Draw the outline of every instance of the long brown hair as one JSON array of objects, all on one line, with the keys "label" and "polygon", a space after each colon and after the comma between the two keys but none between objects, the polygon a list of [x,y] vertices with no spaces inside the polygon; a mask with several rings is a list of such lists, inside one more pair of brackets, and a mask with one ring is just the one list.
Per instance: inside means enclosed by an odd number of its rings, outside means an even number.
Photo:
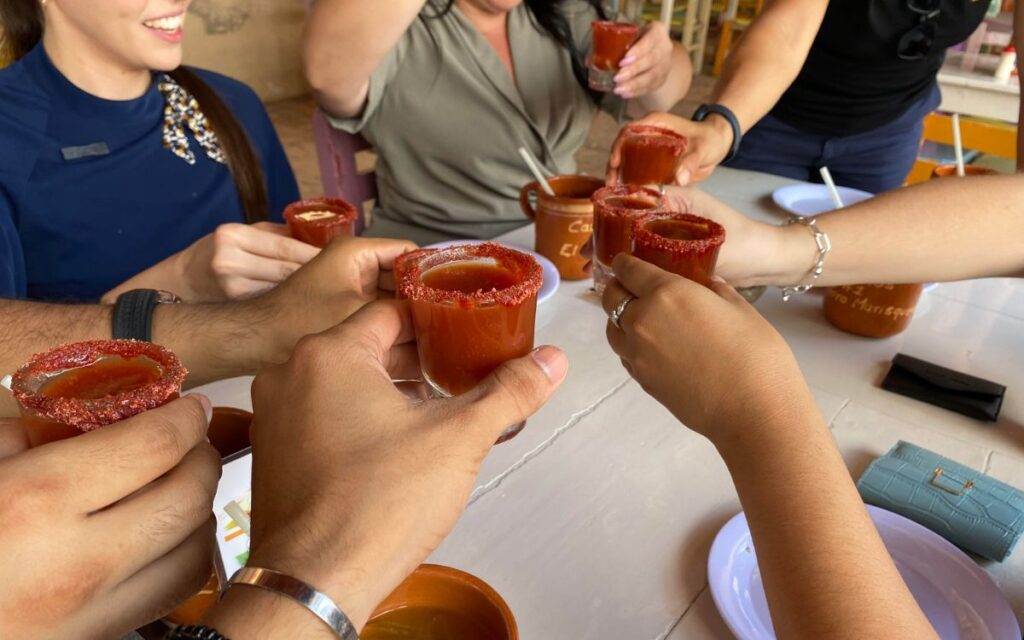
[{"label": "long brown hair", "polygon": [[[195,73],[183,65],[168,73],[178,84],[195,97],[216,134],[227,161],[227,166],[233,178],[247,224],[266,220],[269,203],[265,181],[261,166],[247,134],[219,95]],[[0,8],[0,60],[15,61],[20,59],[39,43],[43,35],[44,23],[42,8],[38,0],[1,0]]]}]

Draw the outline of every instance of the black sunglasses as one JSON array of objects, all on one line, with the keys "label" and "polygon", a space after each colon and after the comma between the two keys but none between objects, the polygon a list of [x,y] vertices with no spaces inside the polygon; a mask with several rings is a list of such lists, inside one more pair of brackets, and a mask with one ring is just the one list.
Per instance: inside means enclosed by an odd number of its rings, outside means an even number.
[{"label": "black sunglasses", "polygon": [[940,14],[941,0],[907,0],[907,9],[919,17],[917,24],[901,36],[897,48],[897,54],[900,59],[912,61],[923,59],[932,49],[937,32],[937,26],[932,20]]}]

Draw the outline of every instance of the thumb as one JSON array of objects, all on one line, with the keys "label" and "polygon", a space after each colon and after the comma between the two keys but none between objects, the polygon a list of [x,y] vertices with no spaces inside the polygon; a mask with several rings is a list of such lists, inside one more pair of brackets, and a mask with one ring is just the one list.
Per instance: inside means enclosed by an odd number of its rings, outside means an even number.
[{"label": "thumb", "polygon": [[525,420],[539,409],[550,397],[564,379],[568,369],[568,359],[562,351],[553,346],[541,346],[526,356],[503,363],[474,389],[450,400],[460,410],[467,409],[474,418],[473,433],[478,433],[489,443],[493,443],[504,430]]},{"label": "thumb", "polygon": [[735,304],[745,304],[746,300],[739,294],[733,286],[727,283],[725,279],[717,275],[711,275],[709,287],[722,298]]}]

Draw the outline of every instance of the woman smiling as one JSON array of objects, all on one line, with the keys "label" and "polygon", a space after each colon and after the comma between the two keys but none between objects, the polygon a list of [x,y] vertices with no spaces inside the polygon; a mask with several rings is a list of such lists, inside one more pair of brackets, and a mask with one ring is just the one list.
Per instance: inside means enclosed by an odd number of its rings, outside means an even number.
[{"label": "woman smiling", "polygon": [[289,238],[279,220],[284,205],[298,197],[296,182],[274,130],[257,96],[246,85],[217,74],[181,66],[187,0],[4,0],[0,7],[6,55],[15,62],[0,72],[0,249],[13,255],[14,268],[0,275],[0,294],[45,299],[93,300],[135,288],[168,289],[191,301],[244,297],[274,286],[317,253],[314,248]]}]

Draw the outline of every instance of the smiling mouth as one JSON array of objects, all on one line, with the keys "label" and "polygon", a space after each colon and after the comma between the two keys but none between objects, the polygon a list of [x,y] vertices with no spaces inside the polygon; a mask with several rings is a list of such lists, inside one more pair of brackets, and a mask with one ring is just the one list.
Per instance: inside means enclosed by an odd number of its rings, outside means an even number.
[{"label": "smiling mouth", "polygon": [[143,22],[143,25],[148,28],[167,33],[176,33],[182,29],[185,21],[185,13],[176,16],[160,18]]}]

